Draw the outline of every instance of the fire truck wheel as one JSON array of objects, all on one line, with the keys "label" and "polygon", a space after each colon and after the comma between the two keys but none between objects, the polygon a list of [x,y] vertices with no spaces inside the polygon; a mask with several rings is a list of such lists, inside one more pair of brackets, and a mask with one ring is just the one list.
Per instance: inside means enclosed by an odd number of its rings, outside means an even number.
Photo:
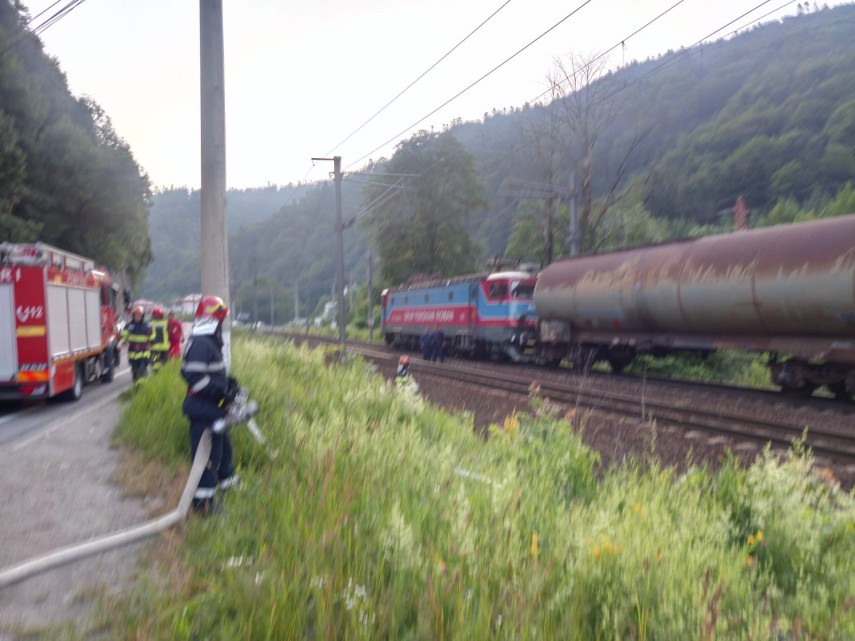
[{"label": "fire truck wheel", "polygon": [[64,400],[71,401],[78,401],[82,395],[84,382],[84,378],[82,370],[80,366],[74,368],[74,381],[72,387],[63,394]]},{"label": "fire truck wheel", "polygon": [[102,383],[108,383],[114,380],[116,365],[117,367],[115,352],[115,348],[109,348],[102,357],[102,372],[100,379]]}]

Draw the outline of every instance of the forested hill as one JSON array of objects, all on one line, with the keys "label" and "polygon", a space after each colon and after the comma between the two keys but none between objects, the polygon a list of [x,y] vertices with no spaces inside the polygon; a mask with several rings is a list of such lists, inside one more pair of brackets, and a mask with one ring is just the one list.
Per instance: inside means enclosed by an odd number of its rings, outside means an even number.
[{"label": "forested hill", "polygon": [[[647,242],[684,232],[687,224],[716,223],[741,195],[756,219],[784,200],[796,208],[823,208],[855,174],[855,5],[799,13],[702,47],[669,53],[607,73],[593,84],[607,117],[591,150],[591,180],[595,209],[614,186],[608,223],[612,228],[652,219],[658,233],[618,234],[626,242]],[[288,189],[259,189],[252,209],[255,225],[240,212],[248,193],[228,192],[229,222],[243,229],[232,234],[230,249],[234,301],[245,308],[273,294],[278,318],[292,316],[294,284],[297,280],[302,311],[316,310],[318,298],[329,295],[335,277],[332,186],[325,184]],[[448,129],[474,157],[488,206],[471,214],[470,230],[484,257],[505,253],[531,203],[513,193],[513,182],[568,187],[574,171],[579,175],[583,152],[566,116],[572,96],[548,105],[486,106],[482,122],[456,122]],[[155,195],[151,229],[155,258],[145,287],[149,294],[175,295],[198,289],[198,194],[165,192]],[[365,283],[368,247],[358,227],[345,234],[347,281]],[[344,180],[344,221],[356,215],[365,204],[358,184]],[[551,120],[558,124],[549,156],[538,142],[537,134]],[[561,233],[556,233],[556,254],[566,252]],[[176,223],[180,210],[189,216]]]},{"label": "forested hill", "polygon": [[[603,196],[616,178],[620,163],[626,158],[625,175],[644,183],[638,195],[653,216],[708,221],[742,195],[752,209],[768,209],[781,197],[818,201],[831,197],[855,172],[855,4],[798,15],[756,27],[731,38],[688,50],[668,53],[654,60],[635,62],[602,78],[599,95],[609,98],[609,121],[593,150],[593,185],[595,195]],[[508,175],[543,182],[543,163],[531,138],[532,124],[544,118],[544,107],[520,106],[488,112],[483,123],[465,123],[451,129],[482,164],[482,180],[489,194],[494,194],[494,212],[500,212],[504,203],[499,187]],[[572,147],[558,158],[554,181],[567,186],[579,156]],[[497,219],[488,213],[493,223],[508,232],[512,222],[504,215]],[[641,137],[639,144],[627,158],[630,145]],[[561,111],[560,102],[548,109]]]},{"label": "forested hill", "polygon": [[137,164],[127,144],[115,134],[107,114],[91,100],[74,98],[69,91],[65,77],[55,61],[46,56],[40,40],[26,28],[28,17],[8,0],[0,0],[0,241],[32,242],[41,241],[87,256],[123,275],[132,284],[141,275],[151,259],[148,224],[149,180]]}]

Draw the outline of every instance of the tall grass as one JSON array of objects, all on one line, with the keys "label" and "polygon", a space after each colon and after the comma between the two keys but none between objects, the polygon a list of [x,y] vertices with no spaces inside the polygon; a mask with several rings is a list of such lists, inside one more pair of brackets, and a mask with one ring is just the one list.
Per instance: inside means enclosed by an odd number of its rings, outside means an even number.
[{"label": "tall grass", "polygon": [[[855,593],[855,500],[834,486],[813,478],[808,455],[794,452],[784,461],[767,452],[750,470],[731,464],[716,474],[698,468],[681,475],[648,462],[600,471],[597,456],[578,439],[579,426],[551,415],[545,402],[534,415],[516,414],[492,428],[488,441],[475,436],[465,418],[449,415],[395,390],[361,360],[340,360],[334,351],[312,351],[253,338],[238,338],[232,347],[236,374],[263,408],[258,420],[278,456],[272,458],[240,427],[233,433],[243,484],[224,499],[225,512],[209,519],[192,519],[186,531],[179,569],[152,568],[129,599],[111,612],[114,639],[599,639],[603,640],[764,639],[855,639],[852,600]],[[138,388],[118,437],[175,467],[188,456],[186,424],[180,414],[182,387],[173,366]],[[163,576],[183,578],[165,585]]]}]

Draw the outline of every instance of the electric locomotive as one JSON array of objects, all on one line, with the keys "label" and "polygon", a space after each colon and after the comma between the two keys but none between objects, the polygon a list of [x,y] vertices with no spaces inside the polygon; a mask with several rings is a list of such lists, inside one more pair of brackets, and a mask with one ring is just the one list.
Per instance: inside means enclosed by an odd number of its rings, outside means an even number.
[{"label": "electric locomotive", "polygon": [[537,317],[533,300],[536,275],[522,267],[511,271],[487,272],[449,278],[437,277],[412,277],[406,285],[384,290],[381,295],[382,317],[382,329],[386,343],[407,350],[417,349],[422,334],[441,328],[445,336],[446,347],[451,353],[479,358],[490,358],[523,361],[533,360],[535,356]]}]

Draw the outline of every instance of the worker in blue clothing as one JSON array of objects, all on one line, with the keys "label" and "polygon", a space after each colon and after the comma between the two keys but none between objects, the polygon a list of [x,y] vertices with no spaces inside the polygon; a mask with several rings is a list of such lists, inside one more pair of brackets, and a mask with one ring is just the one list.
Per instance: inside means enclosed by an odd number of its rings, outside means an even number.
[{"label": "worker in blue clothing", "polygon": [[228,313],[227,308],[222,299],[216,296],[204,296],[197,307],[194,324],[183,357],[181,373],[188,386],[182,409],[190,421],[191,461],[195,458],[200,441],[206,429],[211,429],[212,444],[208,463],[195,492],[192,503],[194,511],[201,515],[209,515],[214,511],[215,505],[214,501],[217,488],[226,489],[236,483],[237,477],[234,472],[232,446],[228,434],[219,427],[231,404],[237,396],[239,388],[236,380],[228,375],[223,357],[222,325]]},{"label": "worker in blue clothing", "polygon": [[436,361],[443,362],[444,358],[444,333],[439,324],[437,323],[431,336],[431,360]]},{"label": "worker in blue clothing", "polygon": [[426,326],[420,338],[420,347],[423,359],[427,361],[431,360],[432,348],[432,334],[427,326]]}]

